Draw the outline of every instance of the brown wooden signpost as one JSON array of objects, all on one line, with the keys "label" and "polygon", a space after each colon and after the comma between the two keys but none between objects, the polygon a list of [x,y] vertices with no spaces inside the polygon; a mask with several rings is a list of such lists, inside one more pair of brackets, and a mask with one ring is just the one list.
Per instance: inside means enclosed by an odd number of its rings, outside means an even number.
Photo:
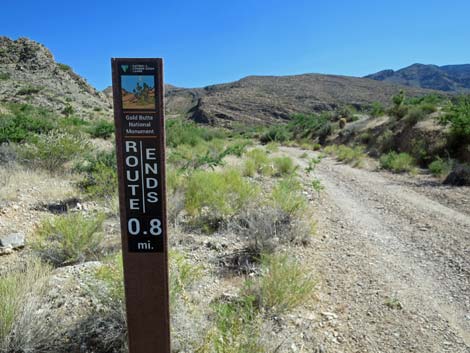
[{"label": "brown wooden signpost", "polygon": [[114,111],[118,168],[120,211],[128,332],[130,353],[170,353],[167,235],[166,216],[164,108],[163,101],[163,66],[162,59],[138,59],[112,58],[112,66]]}]

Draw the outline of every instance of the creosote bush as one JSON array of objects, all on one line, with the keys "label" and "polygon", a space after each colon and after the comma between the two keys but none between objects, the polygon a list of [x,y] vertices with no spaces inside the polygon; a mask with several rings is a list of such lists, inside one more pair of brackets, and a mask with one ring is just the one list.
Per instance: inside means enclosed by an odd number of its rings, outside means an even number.
[{"label": "creosote bush", "polygon": [[88,127],[87,131],[92,137],[99,138],[107,139],[107,138],[111,137],[115,130],[113,122],[106,120],[100,119],[95,121]]},{"label": "creosote bush", "polygon": [[85,192],[89,196],[93,198],[101,198],[112,199],[117,193],[117,171],[115,150],[111,152],[98,152],[93,156],[89,156],[75,166],[74,171],[86,174],[84,177],[78,184],[79,188]]},{"label": "creosote bush", "polygon": [[188,177],[185,199],[185,209],[192,218],[194,223],[202,225],[206,230],[217,229],[221,222],[225,221],[240,211],[250,201],[258,194],[259,190],[255,185],[243,179],[240,173],[235,170],[226,170],[221,172],[209,171],[197,171]]},{"label": "creosote bush", "polygon": [[455,163],[451,160],[445,160],[439,157],[438,158],[429,164],[428,167],[432,174],[439,177],[443,177],[448,175],[452,170]]},{"label": "creosote bush", "polygon": [[414,173],[416,170],[416,165],[415,161],[413,157],[406,153],[398,153],[393,151],[389,153],[382,156],[379,161],[381,168],[389,170],[396,173],[409,172]]},{"label": "creosote bush", "polygon": [[325,153],[336,156],[337,160],[350,164],[355,167],[362,167],[366,155],[364,151],[366,149],[362,146],[351,147],[343,145],[332,145],[325,148]]},{"label": "creosote bush", "polygon": [[23,162],[31,166],[39,167],[51,172],[60,172],[65,163],[70,161],[86,152],[89,148],[88,144],[80,138],[65,132],[54,130],[46,134],[38,136],[36,140],[25,145],[19,150],[19,156]]},{"label": "creosote bush", "polygon": [[32,243],[32,247],[37,254],[46,261],[56,266],[63,266],[96,259],[101,255],[101,249],[100,245],[103,238],[102,227],[104,219],[104,215],[100,214],[92,216],[86,216],[81,213],[71,213],[65,215],[57,216],[43,221],[38,227],[36,231],[36,235],[37,239]]},{"label": "creosote bush", "polygon": [[302,211],[307,207],[307,201],[304,196],[302,192],[303,188],[301,183],[294,177],[286,177],[288,178],[281,179],[274,187],[270,196],[271,200],[271,204],[280,209],[287,214],[292,215]]}]

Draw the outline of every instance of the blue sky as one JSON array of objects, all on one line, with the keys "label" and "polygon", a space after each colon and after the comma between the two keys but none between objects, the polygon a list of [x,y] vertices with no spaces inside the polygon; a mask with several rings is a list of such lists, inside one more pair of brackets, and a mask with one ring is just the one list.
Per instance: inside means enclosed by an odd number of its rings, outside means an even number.
[{"label": "blue sky", "polygon": [[0,34],[15,38],[25,36],[44,44],[51,49],[57,61],[68,64],[97,88],[102,89],[110,84],[110,57],[163,57],[165,62],[165,81],[178,86],[195,87],[236,80],[247,75],[283,75],[313,72],[360,76],[387,68],[397,69],[415,62],[439,64],[470,63],[470,1],[401,0],[387,1],[374,0],[358,1],[243,0],[233,1],[213,0],[184,1],[151,1],[89,0],[73,1],[1,0],[0,21]]},{"label": "blue sky", "polygon": [[149,87],[153,88],[154,84],[154,77],[149,75],[137,76],[126,75],[122,75],[121,78],[121,84],[122,88],[129,92],[133,92],[133,91],[136,87],[138,82],[142,87],[145,82]]}]

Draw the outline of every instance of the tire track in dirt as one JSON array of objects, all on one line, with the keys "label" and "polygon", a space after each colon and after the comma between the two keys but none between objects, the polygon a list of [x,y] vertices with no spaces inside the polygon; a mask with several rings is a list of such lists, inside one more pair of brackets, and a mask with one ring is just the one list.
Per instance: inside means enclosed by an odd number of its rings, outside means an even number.
[{"label": "tire track in dirt", "polygon": [[[338,320],[334,325],[335,335],[325,334],[326,327],[319,327],[314,330],[328,352],[470,352],[470,217],[448,204],[444,205],[425,196],[392,178],[386,173],[355,169],[326,157],[317,167],[315,174],[325,187],[317,207],[318,227],[319,235],[308,255],[320,272],[323,279],[319,289],[318,311],[335,312]],[[305,151],[294,148],[281,148],[282,152],[294,158],[304,170],[309,160],[300,157]],[[312,176],[303,175],[307,186]],[[470,188],[461,188],[458,192],[470,192]],[[309,157],[316,156],[314,152],[309,152]]]}]

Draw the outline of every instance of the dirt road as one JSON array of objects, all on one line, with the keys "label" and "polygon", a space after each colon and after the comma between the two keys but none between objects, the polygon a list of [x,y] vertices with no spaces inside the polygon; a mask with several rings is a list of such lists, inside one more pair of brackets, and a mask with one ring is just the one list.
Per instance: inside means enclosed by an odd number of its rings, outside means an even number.
[{"label": "dirt road", "polygon": [[[455,353],[470,352],[470,188],[448,188],[432,182],[431,178],[393,175],[389,173],[356,169],[326,157],[316,168],[315,175],[325,188],[317,202],[318,236],[302,256],[313,262],[321,277],[315,311],[324,318],[312,329],[319,344],[317,352],[450,352]],[[290,155],[304,169],[315,152],[309,152],[309,158],[300,158],[305,151],[294,148],[281,148],[281,153]],[[313,176],[303,175],[307,186]]]}]

